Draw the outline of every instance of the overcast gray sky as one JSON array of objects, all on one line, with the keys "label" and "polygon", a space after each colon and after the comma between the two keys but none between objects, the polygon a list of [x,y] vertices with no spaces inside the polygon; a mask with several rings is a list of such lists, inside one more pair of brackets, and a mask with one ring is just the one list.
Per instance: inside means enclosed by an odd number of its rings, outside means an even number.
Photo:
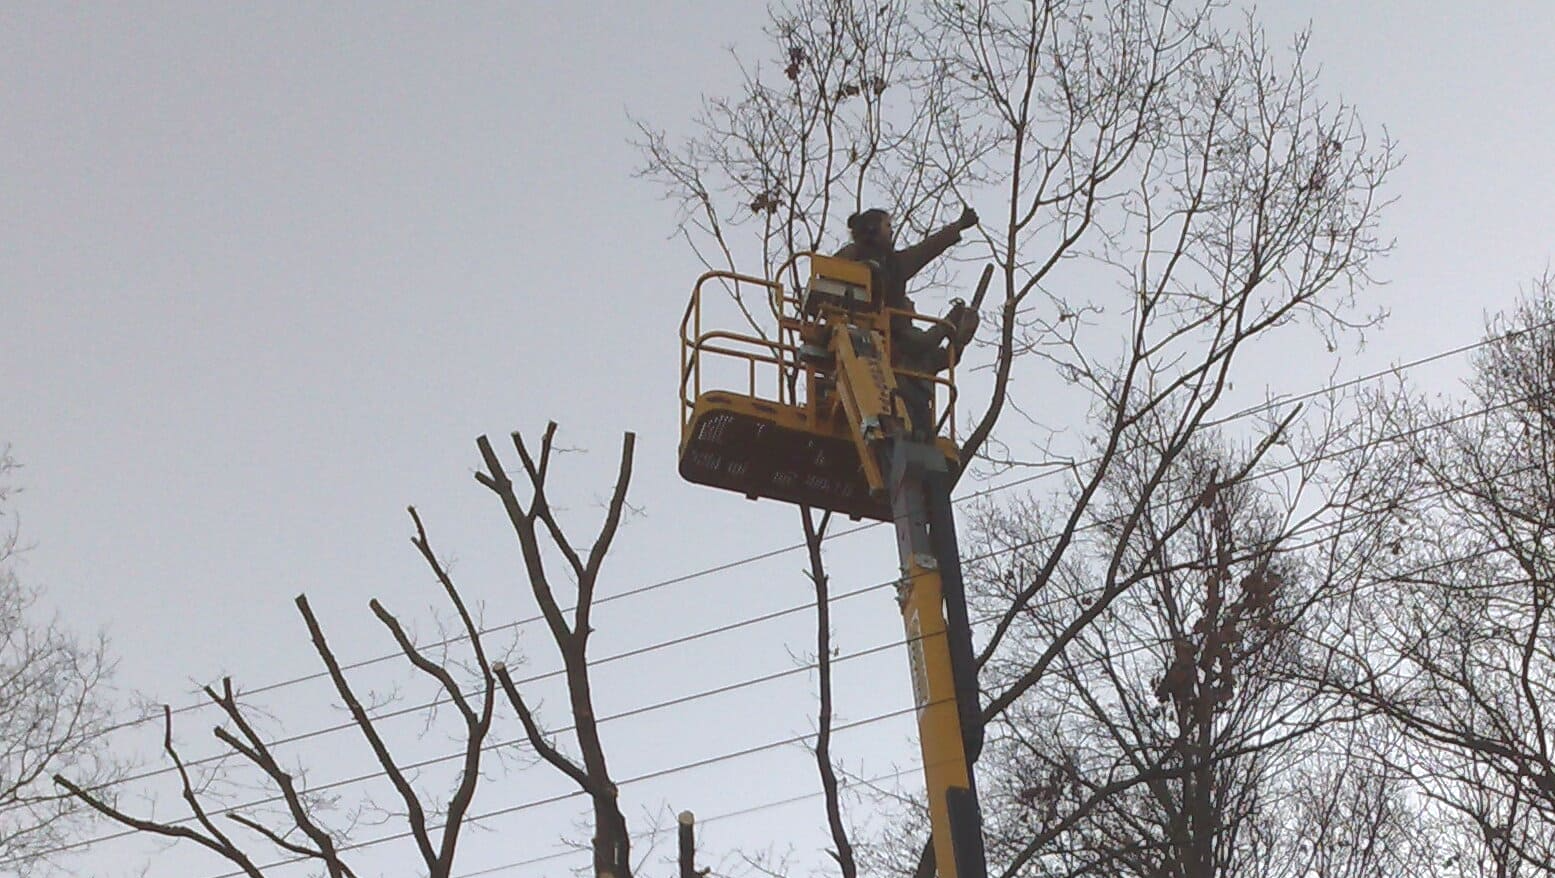
[{"label": "overcast gray sky", "polygon": [[[111,633],[125,688],[184,704],[190,684],[227,672],[251,687],[315,670],[292,598],[306,591],[348,658],[390,648],[364,607],[375,596],[432,633],[433,584],[409,544],[405,504],[417,503],[465,589],[496,620],[529,614],[502,511],[472,478],[478,433],[539,432],[554,418],[568,447],[555,495],[582,527],[607,491],[622,430],[639,433],[632,519],[608,568],[608,594],[793,543],[794,512],[682,484],[676,476],[675,328],[698,264],[671,235],[672,209],[633,174],[631,113],[680,131],[702,93],[730,90],[736,75],[725,46],[760,48],[757,6],[710,2],[530,4],[0,4],[0,438],[26,466],[16,509],[33,544],[22,573],[74,627]],[[1357,105],[1370,126],[1385,125],[1406,153],[1384,229],[1399,242],[1364,301],[1391,308],[1393,319],[1340,367],[1341,378],[1464,343],[1550,259],[1555,11],[1547,2],[1302,2],[1271,4],[1260,15],[1275,36],[1311,23],[1325,88]],[[623,777],[810,730],[809,682],[796,679],[605,727]],[[791,554],[601,608],[599,655],[804,601],[807,587]],[[600,672],[600,703],[613,711],[787,667],[813,636],[802,615]],[[631,806],[720,813],[808,791],[815,783],[803,753],[791,749],[630,788]],[[574,812],[563,806],[499,818],[470,840],[466,871],[550,852]],[[711,851],[792,842],[802,864],[819,863],[820,813],[814,803],[707,828]],[[908,705],[906,664],[894,652],[838,671],[845,720]],[[879,530],[839,541],[831,552],[838,589],[882,582],[896,572],[892,543]],[[907,720],[844,735],[838,746],[849,766],[880,773],[914,758]],[[900,636],[893,602],[879,592],[844,602],[835,621],[845,651]],[[288,730],[305,731],[332,719],[324,689],[298,686],[273,704]],[[477,810],[495,809],[565,789],[538,770],[490,783]],[[347,735],[297,745],[300,756],[347,772]],[[122,874],[145,845],[112,842],[93,853],[97,874]],[[151,875],[218,874],[212,859],[165,857]],[[1294,393],[1323,384],[1328,372],[1284,369],[1270,389]],[[182,729],[192,752],[210,752],[206,716]],[[556,664],[541,637],[522,645],[536,671]],[[557,874],[555,862],[503,874]],[[1430,373],[1448,390],[1457,365]]]}]

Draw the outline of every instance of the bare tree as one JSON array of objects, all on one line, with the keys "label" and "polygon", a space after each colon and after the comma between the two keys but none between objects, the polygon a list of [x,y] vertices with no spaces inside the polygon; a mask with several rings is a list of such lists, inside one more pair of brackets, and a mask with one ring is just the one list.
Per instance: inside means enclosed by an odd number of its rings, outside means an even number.
[{"label": "bare tree", "polygon": [[[1144,473],[1123,471],[1103,487],[1102,517],[1087,524],[1074,559],[1062,566],[1012,627],[1006,652],[984,667],[984,681],[995,684],[1027,672],[1026,656],[1043,651],[1096,601],[1119,525],[1137,511],[1142,520],[1119,566],[1130,586],[1061,653],[1031,694],[994,719],[990,731],[990,845],[1003,853],[1006,875],[1074,874],[1131,876],[1278,875],[1384,876],[1409,871],[1426,856],[1411,845],[1372,846],[1373,835],[1409,838],[1402,777],[1377,770],[1354,745],[1366,712],[1314,684],[1334,660],[1333,633],[1370,570],[1368,558],[1386,518],[1369,511],[1357,452],[1337,453],[1330,433],[1326,456],[1304,440],[1289,453],[1300,462],[1339,457],[1341,477],[1319,488],[1316,464],[1270,466],[1263,445],[1237,451],[1198,442],[1143,503]],[[1032,540],[1033,523],[1055,518],[1050,509],[994,507],[980,520],[976,580],[985,606],[1002,607],[1045,551],[1045,539]]]},{"label": "bare tree", "polygon": [[1240,873],[1278,878],[1382,878],[1399,875],[1456,876],[1440,841],[1440,832],[1420,807],[1413,785],[1404,775],[1372,758],[1369,752],[1388,739],[1373,725],[1365,724],[1319,738],[1334,748],[1319,752],[1282,772],[1280,793],[1261,803],[1260,812],[1240,831],[1244,867]]},{"label": "bare tree", "polygon": [[[625,878],[631,874],[629,839],[600,741],[587,666],[590,613],[600,570],[622,517],[631,470],[633,437],[627,434],[616,483],[600,531],[586,557],[579,555],[555,517],[546,495],[557,425],[550,424],[534,457],[517,433],[512,436],[530,491],[523,501],[486,437],[477,442],[486,468],[476,479],[496,494],[513,523],[530,592],[538,603],[563,663],[578,757],[554,740],[519,689],[478,618],[434,550],[420,515],[412,507],[413,545],[434,576],[457,622],[454,637],[421,645],[398,617],[374,599],[368,605],[406,663],[437,692],[432,702],[410,710],[382,711],[375,697],[353,681],[305,596],[296,599],[313,647],[376,770],[356,780],[376,783],[380,793],[355,809],[341,808],[332,795],[339,783],[311,784],[307,768],[282,758],[263,727],[264,713],[247,704],[229,679],[203,690],[223,718],[212,734],[224,749],[221,759],[187,760],[173,737],[172,710],[165,710],[163,749],[176,775],[187,817],[175,820],[131,813],[111,788],[59,772],[54,780],[77,799],[132,830],[198,845],[226,860],[243,875],[260,876],[292,863],[308,862],[333,878],[361,875],[352,854],[382,842],[404,840],[413,845],[425,875],[450,878],[461,841],[478,815],[473,809],[479,783],[493,758],[521,743],[577,784],[593,803],[595,873]],[[408,713],[424,717],[427,727],[449,732],[459,743],[457,752],[428,759],[405,756],[415,741],[394,740],[387,719]],[[260,799],[234,804],[217,792],[211,763],[222,771],[244,770],[259,777]],[[565,611],[547,568],[551,551],[564,558],[577,589],[574,608]],[[357,818],[368,806],[402,829],[364,841]],[[523,734],[514,740],[498,738],[498,703],[505,696],[517,712]],[[439,708],[450,708],[453,719],[441,721]]]},{"label": "bare tree", "polygon": [[1555,689],[1555,649],[1552,645],[1551,589],[1555,579],[1555,288],[1547,276],[1511,312],[1491,319],[1464,401],[1441,403],[1408,387],[1375,396],[1376,427],[1393,435],[1391,466],[1375,475],[1401,494],[1400,535],[1383,553],[1385,590],[1378,590],[1356,632],[1345,677],[1334,685],[1365,703],[1383,710],[1408,734],[1415,746],[1398,757],[1419,774],[1423,792],[1466,836],[1457,854],[1464,874],[1544,874],[1555,867],[1555,762],[1550,712]]},{"label": "bare tree", "polygon": [[38,617],[39,591],[24,585],[17,571],[20,531],[11,509],[14,489],[9,479],[17,467],[7,448],[0,448],[0,862],[22,876],[47,870],[55,858],[49,854],[85,824],[80,804],[54,793],[46,784],[48,773],[67,770],[101,783],[114,777],[120,768],[107,752],[105,736],[111,724],[106,702],[112,667],[104,639],[80,640],[54,620]]},{"label": "bare tree", "polygon": [[707,265],[771,276],[795,254],[824,247],[839,218],[882,196],[898,213],[923,225],[952,195],[951,176],[965,171],[971,159],[959,141],[936,146],[940,128],[954,126],[948,95],[922,55],[926,42],[913,15],[904,4],[796,0],[771,7],[766,34],[775,55],[757,60],[737,59],[740,80],[734,95],[708,98],[693,123],[695,134],[682,140],[646,123],[639,123],[646,163],[642,175],[662,187],[679,208],[679,232]]},{"label": "bare tree", "polygon": [[[1323,98],[1300,35],[1286,48],[1273,47],[1254,21],[1230,22],[1220,3],[948,0],[913,5],[795,0],[772,9],[769,56],[742,63],[734,96],[710,99],[683,140],[644,125],[645,171],[682,209],[680,230],[709,264],[772,276],[795,251],[822,248],[843,214],[870,204],[888,205],[910,231],[931,229],[947,206],[969,201],[986,217],[973,252],[996,266],[988,338],[970,360],[985,370],[989,397],[962,444],[967,468],[1047,467],[1068,477],[1024,536],[1043,540],[980,631],[986,723],[1042,709],[1045,682],[1075,660],[1069,652],[1130,590],[1153,582],[1139,548],[1160,536],[1148,530],[1168,476],[1221,418],[1244,351],[1294,341],[1288,327],[1304,322],[1332,354],[1343,334],[1373,325],[1354,297],[1387,245],[1376,233],[1384,182],[1397,161],[1391,143],[1372,139],[1350,108]],[[1055,580],[1083,569],[1093,592],[1038,641],[1010,639]],[[1296,429],[1283,411],[1256,430],[1252,441],[1274,442]],[[1053,437],[1018,451],[1015,430]],[[1116,503],[1120,472],[1136,487],[1126,505]],[[1100,542],[1083,534],[1101,518],[1114,521]],[[1016,390],[1034,384],[1046,388],[1040,399]],[[933,872],[927,849],[916,871]],[[1000,428],[1011,410],[1025,422]]]},{"label": "bare tree", "polygon": [[[591,616],[599,575],[626,508],[626,494],[630,480],[635,438],[630,432],[624,437],[618,474],[602,525],[585,557],[575,550],[557,521],[545,490],[553,456],[556,425],[550,423],[542,439],[538,457],[531,454],[517,433],[512,436],[531,493],[526,507],[486,438],[478,442],[487,471],[476,478],[500,498],[519,542],[531,589],[563,660],[573,730],[579,753],[577,757],[566,754],[546,734],[505,669],[497,669],[502,686],[522,722],[528,742],[544,760],[569,777],[590,799],[593,815],[592,847],[595,875],[631,878],[631,838],[618,802],[618,789],[608,769],[591,690],[587,648],[592,629]],[[543,546],[547,542],[562,556],[576,591],[570,621],[559,602],[552,576],[548,573]]]},{"label": "bare tree", "polygon": [[858,878],[858,865],[848,829],[844,821],[838,775],[831,753],[831,741],[834,707],[831,667],[833,654],[829,599],[829,577],[826,571],[822,549],[826,529],[831,517],[829,512],[821,514],[818,521],[813,510],[805,506],[801,511],[809,564],[809,574],[816,596],[817,618],[817,644],[815,665],[818,684],[818,721],[814,752],[821,781],[827,821],[833,844],[832,854],[843,878]]}]

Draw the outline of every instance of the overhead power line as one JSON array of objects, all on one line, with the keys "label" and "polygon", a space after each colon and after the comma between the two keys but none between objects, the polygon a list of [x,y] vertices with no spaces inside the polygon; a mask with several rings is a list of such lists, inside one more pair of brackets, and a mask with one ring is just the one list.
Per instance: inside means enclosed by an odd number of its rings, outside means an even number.
[{"label": "overhead power line", "polygon": [[[1515,336],[1555,324],[1541,324],[1530,328],[1501,334],[1432,354],[1401,364],[1295,395],[1277,397],[1205,423],[1206,427],[1220,426],[1272,410],[1281,405],[1303,401],[1386,377],[1400,374],[1414,368],[1466,353]],[[671,586],[717,574],[804,549],[807,544],[798,542],[660,580],[618,593],[595,597],[596,606],[657,591]],[[952,501],[960,504],[1018,487],[1099,461],[1098,456],[1067,463],[1007,482],[973,491]],[[245,690],[251,696],[327,678],[328,672],[320,671],[281,680]],[[343,664],[342,671],[350,671],[402,658],[402,653],[390,652]],[[482,636],[545,621],[543,615],[533,616],[483,629],[478,632]],[[159,712],[122,720],[104,730],[112,732],[161,720]],[[831,541],[879,527],[883,522],[872,521],[841,530],[827,537]],[[211,707],[210,700],[190,702],[171,711],[176,715]],[[424,645],[430,649],[465,641],[468,636],[460,634]]]},{"label": "overhead power line", "polygon": [[[732,761],[806,742],[817,737],[818,732],[808,732],[706,758],[678,764],[636,775],[616,782],[617,787],[653,780],[716,764]],[[524,802],[464,817],[465,823],[476,823],[578,798],[585,796],[581,789]],[[833,734],[865,727],[914,713],[921,707],[916,705],[873,715],[867,718],[832,726]],[[342,854],[413,837],[409,829],[338,847],[337,851]],[[1072,663],[1069,667],[1078,668],[1110,661],[1160,647],[1156,642],[1113,651],[1110,655]],[[258,868],[264,870],[309,861],[314,858],[298,856],[270,862]],[[953,703],[953,696],[927,702],[922,707]],[[223,873],[210,878],[243,878],[243,871]],[[444,825],[428,825],[428,831],[440,831]],[[900,642],[886,645],[892,647],[902,646]]]},{"label": "overhead power line", "polygon": [[[802,744],[816,737],[818,733],[810,732],[640,774],[618,782],[620,786],[656,779],[715,764],[731,761],[797,744]],[[476,823],[582,797],[584,793],[580,789],[566,793],[527,801],[467,817],[466,822]],[[1072,671],[1113,662],[1141,652],[1162,649],[1164,641],[1142,643],[1076,661],[1067,661],[1065,667]],[[919,709],[915,706],[890,711],[852,722],[834,726],[831,731],[835,733],[859,728],[907,715]],[[340,854],[411,838],[413,833],[408,830],[388,834],[338,848]],[[1408,577],[1452,563],[1461,563],[1475,556],[1467,556],[1450,562],[1437,561],[1401,575]],[[307,861],[313,858],[297,856],[271,862],[259,868],[263,870]],[[817,792],[732,813],[740,814],[814,797]],[[242,878],[243,872],[224,872],[210,878]],[[882,645],[870,651],[902,646],[906,640]],[[931,701],[925,706],[955,702],[952,697]],[[525,861],[493,868],[499,870],[531,864]],[[1076,592],[1065,595],[1064,599],[1077,599],[1087,592]],[[468,878],[493,873],[488,869],[461,878]],[[549,855],[536,862],[555,858],[561,855]],[[429,831],[438,831],[443,826],[429,826]],[[978,620],[976,625],[989,621],[990,617]],[[1385,581],[1379,580],[1371,585],[1382,585]],[[1478,556],[1490,554],[1482,551]]]},{"label": "overhead power line", "polygon": [[[815,607],[814,600],[610,655],[589,663],[594,667],[688,643],[795,614]],[[1515,401],[1460,413],[1441,420],[1419,425],[1405,431],[1258,473],[1247,481],[1273,477],[1311,463],[1334,459],[1373,447],[1378,443],[1398,441],[1515,404]],[[973,563],[1028,549],[1058,537],[1050,534],[963,558],[963,563]],[[270,746],[282,746],[356,728],[354,721],[337,724],[269,741]],[[91,792],[171,774],[178,770],[170,766],[119,778],[87,789]],[[374,722],[423,713],[441,702],[433,701],[382,712],[371,717]],[[895,587],[899,581],[894,579],[840,593],[831,598],[833,602]],[[564,671],[557,669],[516,680],[520,686],[560,676]],[[221,753],[184,762],[186,768],[209,764],[229,758],[230,754]],[[1076,534],[1104,527],[1116,520],[1099,520],[1074,528]],[[377,772],[322,787],[327,788],[368,780],[381,774]],[[459,753],[408,767],[417,768],[455,758]],[[1298,529],[1285,537],[1307,536],[1309,531]],[[126,832],[97,839],[89,843],[130,834]],[[1048,604],[1038,602],[1027,607],[1041,609]],[[727,686],[695,698],[728,690]],[[1319,521],[1312,530],[1328,525]],[[655,705],[654,709],[677,701]],[[998,620],[990,618],[976,624]],[[765,677],[754,682],[765,682]]]},{"label": "overhead power line", "polygon": [[[751,677],[686,695],[682,695],[599,717],[601,724],[637,716],[769,683],[815,670],[818,663],[810,662],[755,677]],[[858,660],[900,648],[910,641],[903,637],[832,658],[833,666]],[[369,781],[386,775],[381,769],[305,788],[302,793],[314,794]],[[135,835],[139,830],[127,829],[75,842],[52,849],[48,853],[61,853]],[[463,750],[399,766],[404,771],[414,771],[463,758]],[[283,801],[283,797],[275,795],[210,811],[215,816]],[[529,739],[520,737],[483,745],[482,752],[487,753],[508,747],[525,745]],[[546,730],[552,735],[574,731],[574,724]],[[170,821],[174,825],[195,822],[193,817]],[[994,621],[995,616],[975,620],[974,625]],[[172,774],[176,769],[157,770],[156,775]],[[197,763],[185,762],[186,767]]]},{"label": "overhead power line", "polygon": [[[737,691],[814,670],[818,665],[813,662],[645,705],[601,717],[598,722],[606,723]],[[1497,549],[1492,548],[1472,555],[1433,562],[1369,584],[1376,587],[1445,567],[1491,556]],[[1161,647],[1159,642],[1146,642],[1093,658],[1067,662],[1067,668],[1077,670]],[[910,642],[905,637],[833,658],[833,666],[900,648]],[[1089,589],[1064,592],[1044,601],[1028,604],[1029,609],[1044,609],[1058,603],[1086,599],[1106,591],[1105,585]],[[135,835],[139,830],[122,830],[58,847],[44,853],[57,854]],[[382,777],[386,773],[379,770],[310,787],[302,792],[310,794],[328,791]],[[282,801],[281,796],[271,796],[219,809],[209,813],[218,816]],[[463,750],[401,766],[403,771],[413,771],[462,758]],[[1321,529],[1338,527],[1337,523],[1319,522],[1285,533],[1282,538],[1306,537]],[[488,752],[525,743],[526,739],[518,738],[485,745],[481,751]],[[972,624],[978,626],[997,621],[1003,614],[995,613],[973,620]],[[551,798],[536,804],[547,804],[576,796],[570,794]],[[570,725],[549,730],[554,734],[572,731],[575,726]],[[175,825],[193,822],[193,817],[170,821]],[[859,589],[855,594],[871,589]]]},{"label": "overhead power line", "polygon": [[[606,663],[699,639],[804,610],[814,606],[814,601],[798,606],[742,620],[603,658],[594,664]],[[602,719],[618,719],[688,702],[763,683],[813,669],[811,664],[685,696],[628,711]],[[1494,410],[1500,405],[1461,413],[1445,420],[1421,425],[1378,441],[1396,441]],[[1030,547],[1055,538],[1049,535],[980,555],[966,557],[965,561],[974,562]],[[277,740],[271,744],[292,743],[354,726],[345,724]],[[130,835],[134,831],[126,831],[93,838],[62,847],[61,851],[83,847]],[[382,775],[382,771],[330,783],[314,789],[318,791],[366,781]],[[897,584],[893,580],[839,594],[834,601],[875,591]],[[901,646],[906,641],[896,641],[838,659],[856,658]],[[166,768],[119,780],[123,783],[168,774],[176,769]],[[411,770],[457,758],[458,753],[405,766]],[[1329,524],[1318,521],[1314,526],[1297,530],[1285,535],[1286,539],[1307,534]],[[278,796],[238,805],[224,810],[233,811],[277,801]],[[398,715],[425,710],[429,705],[414,707],[375,717],[375,721]],[[1331,453],[1327,457],[1337,457],[1372,446],[1368,443]],[[559,670],[526,678],[520,683],[529,683],[557,675]],[[220,760],[225,756],[214,756],[185,764],[198,764]],[[1099,521],[1075,529],[1081,531],[1101,526],[1107,522]],[[997,620],[997,615],[978,620],[974,624],[980,625]],[[1287,466],[1253,477],[1266,478]],[[491,749],[519,742],[510,741],[487,747]],[[1072,599],[1075,595],[1062,595],[1057,600]],[[106,784],[92,790],[97,790],[118,784]],[[1048,604],[1044,602],[1034,608],[1040,609]]]},{"label": "overhead power line", "polygon": [[[788,737],[698,760],[678,764],[636,775],[617,782],[618,787],[657,779],[806,742],[815,737],[815,732]],[[567,793],[531,800],[465,817],[464,823],[475,823],[585,796],[582,790],[574,790]],[[864,727],[913,713],[919,708],[915,705],[874,715],[870,717],[832,727],[832,733],[836,733]],[[406,830],[380,836],[364,841],[337,847],[337,851],[342,854],[412,837],[413,832]],[[270,862],[258,868],[263,870],[310,861],[311,857],[297,856]],[[225,872],[211,878],[244,878],[244,871]],[[954,702],[953,697],[929,702],[927,706]],[[444,825],[428,826],[428,831],[440,831]]]},{"label": "overhead power line", "polygon": [[[601,664],[688,642],[799,612],[813,607],[814,603],[810,602],[715,628],[696,632],[692,634],[607,657],[595,664]],[[1489,339],[1478,343],[1464,346],[1381,372],[1333,385],[1327,388],[1297,397],[1275,399],[1264,405],[1245,410],[1227,418],[1209,423],[1218,425],[1237,418],[1246,417],[1279,404],[1310,398],[1325,392],[1392,374],[1396,374],[1405,369],[1481,347],[1497,339]],[[707,575],[711,573],[734,568],[758,560],[802,548],[804,544],[800,543],[796,546],[790,546],[680,576],[627,592],[602,598],[601,603],[626,597]],[[809,671],[809,667],[792,669],[773,675],[673,700],[665,704],[648,706],[611,718],[638,713],[675,703],[682,703],[686,701],[756,684],[801,671]],[[1008,489],[1053,474],[1049,471],[1012,482],[991,487],[958,499],[958,503]],[[879,590],[895,584],[894,580],[858,589],[838,595],[834,600],[842,599]],[[244,694],[252,694],[273,690],[309,679],[315,679],[323,675],[315,674],[305,678],[299,678],[268,685]],[[351,728],[351,723],[347,725],[305,734],[275,742],[282,743],[309,738],[342,728]],[[357,662],[347,667],[360,667],[400,655],[396,654]],[[1458,420],[1492,411],[1496,406],[1462,414],[1448,420]],[[878,525],[872,522],[834,535],[841,536],[859,532]],[[1400,435],[1414,435],[1439,426],[1446,422],[1423,426]],[[532,622],[535,618],[488,629],[494,631]],[[901,645],[901,641],[864,651],[870,653]],[[551,676],[560,672],[552,672],[527,679],[523,682],[531,682]],[[423,711],[426,705],[412,708],[396,713]],[[1341,451],[1339,455],[1362,449],[1358,447]],[[1016,550],[1026,546],[1019,546],[1006,549],[999,552]],[[451,638],[443,643],[451,643],[464,638]],[[968,557],[967,561],[977,561],[979,557]],[[1098,522],[1081,529],[1085,529],[1102,524]],[[191,709],[195,706],[181,708],[180,712]],[[1258,477],[1265,477],[1271,473],[1260,473]],[[92,843],[107,839],[96,839]]]},{"label": "overhead power line", "polygon": [[[774,810],[823,797],[825,790],[816,790],[811,792],[780,799],[767,801],[753,806],[705,817],[697,816],[695,824],[699,827]],[[473,871],[461,873],[455,878],[482,878],[515,869],[589,855],[589,849],[572,849],[483,868]],[[899,770],[859,780],[861,784],[877,784],[920,772],[923,765],[912,765]],[[634,844],[650,840],[654,837],[652,833],[638,833],[633,836]]]}]

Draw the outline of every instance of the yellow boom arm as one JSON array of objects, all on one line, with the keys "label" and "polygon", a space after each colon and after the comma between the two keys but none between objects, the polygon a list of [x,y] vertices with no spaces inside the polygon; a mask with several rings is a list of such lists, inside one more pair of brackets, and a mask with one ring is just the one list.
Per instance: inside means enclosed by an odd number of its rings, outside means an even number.
[{"label": "yellow boom arm", "polygon": [[834,356],[837,391],[849,420],[871,490],[890,496],[902,571],[898,594],[906,632],[937,869],[940,878],[986,878],[986,864],[972,766],[981,738],[976,684],[949,490],[951,482],[943,452],[930,442],[913,439],[913,423],[897,393],[897,382],[882,335],[890,329],[854,319],[841,310],[830,313],[830,352]]}]

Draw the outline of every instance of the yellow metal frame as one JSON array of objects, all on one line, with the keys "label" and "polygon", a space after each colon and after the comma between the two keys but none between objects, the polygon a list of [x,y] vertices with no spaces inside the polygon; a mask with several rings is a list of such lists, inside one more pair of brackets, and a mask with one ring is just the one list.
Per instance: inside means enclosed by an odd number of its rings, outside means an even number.
[{"label": "yellow metal frame", "polygon": [[928,808],[939,878],[961,878],[955,850],[956,840],[952,825],[949,789],[970,789],[970,773],[959,714],[951,654],[943,606],[944,592],[940,571],[914,557],[905,564],[904,577],[909,586],[900,604],[908,647]]},{"label": "yellow metal frame", "polygon": [[[820,325],[817,320],[803,314],[802,290],[786,289],[780,282],[724,270],[711,270],[698,277],[680,325],[680,389],[682,442],[686,437],[697,410],[697,401],[707,391],[718,390],[805,410],[806,419],[779,412],[773,415],[777,420],[820,431],[848,429],[841,411],[822,406],[814,385],[815,370],[800,359],[800,327]],[[708,331],[703,329],[702,312],[704,289],[712,281],[746,284],[766,290],[769,306],[776,319],[777,334],[774,339],[720,329]],[[895,375],[923,380],[936,388],[936,422],[932,432],[957,447],[955,367],[953,363],[943,376],[894,368]],[[702,364],[706,357],[720,357],[745,361],[748,378],[745,388],[703,386]],[[896,316],[918,323],[955,328],[940,318],[901,309],[881,309],[881,330]],[[774,400],[758,394],[758,373],[761,368],[771,369],[780,397]],[[779,278],[792,271],[800,258],[836,259],[819,254],[802,252],[783,264],[778,271]],[[888,357],[892,349],[889,331],[881,331]],[[797,397],[803,388],[803,401]]]}]

